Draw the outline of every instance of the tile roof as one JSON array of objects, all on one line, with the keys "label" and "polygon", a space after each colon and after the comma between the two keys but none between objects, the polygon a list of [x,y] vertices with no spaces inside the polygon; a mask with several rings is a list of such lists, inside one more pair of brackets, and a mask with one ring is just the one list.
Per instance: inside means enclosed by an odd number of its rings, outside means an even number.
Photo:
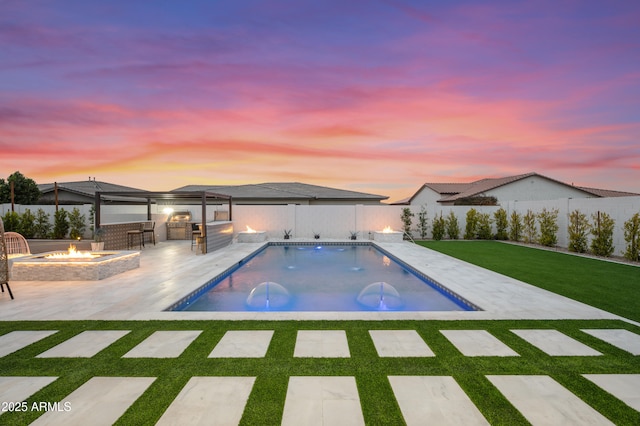
[{"label": "tile roof", "polygon": [[205,190],[232,196],[235,199],[245,198],[262,199],[295,199],[306,200],[311,199],[334,200],[348,200],[361,199],[382,201],[388,198],[387,196],[366,193],[333,188],[296,182],[268,182],[267,183],[240,185],[189,185],[173,190],[176,191],[200,191]]},{"label": "tile roof", "polygon": [[[142,189],[134,188],[110,183],[101,181],[91,180],[84,181],[64,182],[57,182],[58,190],[63,189],[72,192],[89,196],[94,196],[96,191],[120,191],[124,192],[139,191],[143,191]],[[44,184],[38,184],[38,187],[42,193],[46,193],[54,191],[54,183],[46,183]]]},{"label": "tile roof", "polygon": [[607,197],[636,196],[640,194],[626,192],[583,187],[571,185],[539,174],[534,172],[529,173],[498,178],[487,178],[467,183],[425,183],[412,197],[398,201],[392,204],[410,204],[411,200],[426,187],[440,194],[443,197],[437,201],[449,202],[468,197],[477,196],[496,188],[527,178],[532,176],[536,176],[576,189],[580,190],[590,195],[598,197]]}]

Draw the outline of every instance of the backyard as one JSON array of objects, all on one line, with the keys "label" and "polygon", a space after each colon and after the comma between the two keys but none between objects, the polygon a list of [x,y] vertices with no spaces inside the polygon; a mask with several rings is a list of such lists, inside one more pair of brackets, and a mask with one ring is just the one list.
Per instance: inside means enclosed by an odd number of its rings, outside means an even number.
[{"label": "backyard", "polygon": [[[280,424],[286,416],[289,383],[292,377],[333,376],[354,378],[365,424],[404,424],[406,418],[389,377],[452,377],[488,422],[497,425],[531,424],[511,399],[503,394],[492,382],[493,377],[547,376],[615,424],[638,424],[638,411],[594,383],[583,375],[640,375],[640,356],[589,334],[594,330],[640,333],[640,327],[622,320],[501,320],[269,321],[190,320],[144,321],[93,320],[63,321],[0,321],[0,340],[17,332],[36,332],[48,329],[52,334],[16,350],[3,353],[0,345],[0,378],[45,376],[58,378],[24,399],[26,410],[5,410],[0,416],[0,424],[14,425],[29,424],[44,413],[36,408],[40,402],[61,402],[97,378],[153,378],[152,383],[116,418],[116,424],[153,425],[168,412],[192,379],[198,377],[255,377],[239,424],[246,425]],[[616,264],[495,242],[421,242],[428,247],[638,321],[638,296],[636,290],[640,268]],[[344,332],[349,355],[334,357],[300,356],[296,354],[301,331]],[[273,331],[264,353],[257,357],[231,356],[211,357],[212,351],[221,346],[229,332]],[[434,354],[430,355],[384,356],[373,337],[375,331],[414,332]],[[595,356],[551,354],[522,337],[519,332],[536,330],[557,332],[599,354]],[[470,355],[447,336],[450,331],[486,332],[516,354],[510,355]],[[41,356],[88,332],[115,332],[123,335],[92,354],[85,356]],[[128,357],[128,353],[142,347],[159,332],[195,332],[194,337],[171,357],[144,356]],[[83,408],[80,403],[72,401],[70,414]]]}]

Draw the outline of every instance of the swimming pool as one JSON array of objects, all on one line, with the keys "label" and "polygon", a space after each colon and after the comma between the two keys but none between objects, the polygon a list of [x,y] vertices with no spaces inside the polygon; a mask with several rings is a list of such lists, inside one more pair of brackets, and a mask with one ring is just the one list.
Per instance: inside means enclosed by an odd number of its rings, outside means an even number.
[{"label": "swimming pool", "polygon": [[470,311],[479,309],[472,304],[370,243],[333,244],[325,243],[300,244],[270,243],[223,273],[213,278],[198,290],[172,306],[167,310],[180,311],[343,311]]}]

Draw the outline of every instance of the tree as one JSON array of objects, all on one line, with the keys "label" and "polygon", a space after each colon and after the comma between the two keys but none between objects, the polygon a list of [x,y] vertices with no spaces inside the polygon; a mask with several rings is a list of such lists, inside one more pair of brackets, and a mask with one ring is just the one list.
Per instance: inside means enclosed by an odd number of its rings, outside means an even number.
[{"label": "tree", "polygon": [[597,214],[593,214],[592,217],[593,222],[591,226],[591,233],[594,237],[591,242],[591,250],[595,255],[608,257],[614,252],[613,239],[613,233],[615,222],[607,213],[597,211]]},{"label": "tree", "polygon": [[522,234],[523,225],[522,224],[522,219],[521,215],[514,210],[510,216],[510,220],[509,239],[513,241],[520,241]]},{"label": "tree", "polygon": [[537,241],[537,237],[536,216],[531,210],[527,210],[527,212],[523,218],[523,225],[524,243],[534,243]]},{"label": "tree", "polygon": [[68,217],[69,218],[70,234],[70,238],[77,239],[82,237],[86,228],[85,215],[81,214],[78,208],[74,207]]},{"label": "tree", "polygon": [[498,240],[507,240],[508,236],[507,230],[508,226],[507,212],[503,207],[494,212],[494,217],[496,225],[496,233],[495,238]]},{"label": "tree", "polygon": [[489,213],[479,213],[478,215],[477,238],[480,239],[488,240],[493,238],[492,231],[492,221]]},{"label": "tree", "polygon": [[50,215],[46,213],[40,207],[36,213],[34,229],[36,238],[49,238],[51,231],[51,225],[49,221]]},{"label": "tree", "polygon": [[568,231],[569,237],[568,250],[573,252],[582,253],[586,252],[588,247],[587,240],[587,236],[589,229],[589,224],[586,215],[577,210],[570,213]]},{"label": "tree", "polygon": [[404,233],[406,236],[410,236],[411,234],[412,217],[414,217],[414,213],[411,212],[410,208],[403,208],[402,210],[401,219],[403,223],[403,229]]},{"label": "tree", "polygon": [[458,220],[453,211],[450,211],[446,219],[446,228],[447,234],[450,239],[456,240],[459,238],[460,230]]},{"label": "tree", "polygon": [[640,213],[635,213],[633,217],[624,223],[624,238],[627,243],[626,250],[623,256],[629,260],[636,261],[640,260]]},{"label": "tree", "polygon": [[540,231],[539,243],[545,246],[555,246],[557,243],[557,232],[558,230],[557,219],[559,211],[558,209],[547,210],[546,207],[537,215]]},{"label": "tree", "polygon": [[30,209],[26,209],[20,218],[20,224],[21,234],[26,238],[33,238],[35,234],[35,217]]},{"label": "tree", "polygon": [[445,220],[442,215],[442,213],[441,212],[439,218],[436,214],[436,216],[433,220],[432,229],[432,233],[433,239],[439,241],[440,239],[441,241],[444,236],[445,232]]},{"label": "tree", "polygon": [[474,239],[476,238],[478,222],[478,212],[473,207],[466,213],[466,225],[465,230],[464,239]]},{"label": "tree", "polygon": [[6,232],[16,232],[20,233],[20,216],[17,212],[7,211],[2,218],[4,224],[4,228]]},{"label": "tree", "polygon": [[418,222],[417,229],[420,235],[421,239],[426,239],[428,232],[429,227],[427,210],[425,205],[422,205],[419,213],[418,214]]},{"label": "tree", "polygon": [[69,231],[69,226],[68,215],[66,211],[61,207],[54,215],[53,238],[58,239],[64,239]]},{"label": "tree", "polygon": [[18,204],[28,205],[36,203],[40,197],[41,193],[35,181],[22,175],[19,171],[16,171],[5,180],[0,178],[0,203],[11,203],[11,190],[10,188],[12,181],[14,186],[14,202]]}]

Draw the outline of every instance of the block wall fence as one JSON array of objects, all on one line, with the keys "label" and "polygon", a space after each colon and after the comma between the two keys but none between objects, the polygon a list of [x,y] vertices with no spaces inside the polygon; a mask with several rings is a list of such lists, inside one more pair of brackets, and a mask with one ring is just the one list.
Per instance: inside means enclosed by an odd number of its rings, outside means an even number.
[{"label": "block wall fence", "polygon": [[[400,216],[403,208],[409,207],[413,213],[413,237],[418,238],[417,223],[421,206],[363,205],[291,205],[233,205],[234,234],[245,230],[247,225],[256,230],[265,231],[270,238],[282,238],[285,230],[292,230],[292,238],[311,238],[317,233],[323,238],[338,239],[349,238],[352,231],[357,233],[358,239],[371,239],[373,231],[379,231],[387,226],[400,231],[403,226]],[[455,206],[425,205],[430,229],[435,215],[447,216],[452,210],[458,220],[463,235],[467,212],[473,207],[481,213],[489,213],[493,220],[493,213],[503,207],[509,216],[514,210],[523,215],[529,210],[538,213],[544,209],[558,209],[558,246],[567,248],[569,215],[574,209],[584,213],[591,222],[591,215],[604,212],[611,216],[615,222],[613,241],[616,255],[622,254],[625,247],[623,224],[636,213],[640,213],[640,196],[634,197],[560,199],[539,201],[507,201],[498,206]],[[106,205],[101,212],[103,223],[116,223],[134,221],[146,221],[148,207],[133,205]],[[161,241],[166,239],[165,223],[168,216],[162,212],[166,205],[152,205],[152,220],[156,221],[157,238]],[[15,211],[21,213],[28,208],[34,213],[40,208],[51,215],[50,220],[52,224],[55,207],[51,205],[34,206],[16,205]],[[191,210],[193,221],[201,221],[200,205],[170,205],[175,210]],[[60,206],[69,212],[76,206],[89,221],[90,204],[75,206]],[[213,221],[215,210],[226,210],[227,206],[209,205],[206,221]],[[0,215],[4,214],[11,209],[10,204],[0,204]],[[91,238],[90,227],[88,223],[85,238]],[[431,229],[426,237],[431,238]]]}]

